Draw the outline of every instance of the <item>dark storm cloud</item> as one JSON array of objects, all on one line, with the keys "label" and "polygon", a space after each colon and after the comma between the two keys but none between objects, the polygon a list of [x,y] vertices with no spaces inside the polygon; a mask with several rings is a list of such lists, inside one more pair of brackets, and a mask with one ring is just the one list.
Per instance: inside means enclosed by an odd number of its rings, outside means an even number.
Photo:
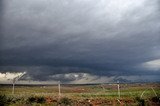
[{"label": "dark storm cloud", "polygon": [[71,0],[47,0],[49,1],[41,0],[26,0],[20,1],[18,0],[4,1],[4,8],[0,11],[3,16],[1,22],[2,29],[1,32],[0,65],[1,72],[12,71],[27,71],[29,75],[35,79],[48,80],[49,75],[68,73],[75,72],[88,73],[101,76],[137,75],[155,75],[160,74],[160,70],[152,72],[152,70],[146,71],[146,68],[140,67],[143,63],[154,60],[160,59],[160,2],[157,0],[149,1],[151,0],[125,0],[125,3],[120,0],[116,1],[104,0],[97,1],[93,0],[82,1],[82,0],[75,1]]},{"label": "dark storm cloud", "polygon": [[3,0],[1,0],[0,3],[0,12],[1,14],[0,19],[1,19],[3,12]]},{"label": "dark storm cloud", "polygon": [[[2,20],[3,14],[3,9],[4,7],[3,0],[0,0],[0,15],[1,13],[0,18],[0,22],[4,21]],[[0,24],[0,35],[2,31],[1,32],[2,26],[2,24]],[[1,41],[1,40],[0,39],[0,41]],[[1,44],[1,43],[0,42],[0,44]]]}]

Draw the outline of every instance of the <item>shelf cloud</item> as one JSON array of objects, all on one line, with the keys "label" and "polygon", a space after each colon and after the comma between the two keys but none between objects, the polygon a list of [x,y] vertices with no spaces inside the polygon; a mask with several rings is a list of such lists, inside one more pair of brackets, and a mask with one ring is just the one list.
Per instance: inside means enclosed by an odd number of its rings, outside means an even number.
[{"label": "shelf cloud", "polygon": [[[125,76],[147,76],[148,79],[152,79],[154,75],[156,80],[160,81],[158,77],[160,73],[159,61],[160,57],[160,4],[159,0],[105,0],[51,0],[9,0],[11,1],[1,0],[0,3],[0,73],[2,74],[7,72],[11,73],[18,72],[26,72],[26,78],[36,81],[62,80],[68,82],[74,82],[75,80],[73,73],[83,79],[82,74],[87,74],[91,79],[98,78],[102,80],[96,80],[101,82],[104,77],[110,78],[104,81],[111,81],[112,77],[116,78],[120,76],[124,76],[124,79],[129,80]],[[69,74],[71,74],[70,78],[65,77]]]}]

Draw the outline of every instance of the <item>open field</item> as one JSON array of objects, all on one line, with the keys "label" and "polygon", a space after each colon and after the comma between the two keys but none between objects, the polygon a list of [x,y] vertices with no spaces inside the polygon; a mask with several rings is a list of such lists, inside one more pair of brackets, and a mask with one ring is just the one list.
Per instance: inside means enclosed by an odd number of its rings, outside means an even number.
[{"label": "open field", "polygon": [[6,102],[4,103],[11,106],[146,106],[160,106],[160,84],[158,83],[149,83],[147,84],[120,84],[120,97],[119,97],[117,89],[117,84],[105,84],[85,85],[61,85],[61,93],[59,97],[58,86],[56,85],[52,85],[27,86],[21,85],[15,86],[15,92],[16,93],[12,94],[12,86],[7,86],[1,85],[0,90],[0,95],[1,93],[0,100],[1,103]]}]

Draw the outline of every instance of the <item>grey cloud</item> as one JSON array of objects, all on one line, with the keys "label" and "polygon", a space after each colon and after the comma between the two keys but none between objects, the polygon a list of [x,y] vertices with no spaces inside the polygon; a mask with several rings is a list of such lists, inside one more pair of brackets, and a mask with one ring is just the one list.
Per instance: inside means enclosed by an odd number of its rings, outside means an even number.
[{"label": "grey cloud", "polygon": [[76,1],[68,0],[65,1],[59,0],[50,1],[38,0],[33,1],[29,0],[20,1],[16,0],[5,1],[1,10],[0,13],[3,16],[1,20],[1,28],[0,65],[1,72],[5,72],[8,70],[19,71],[19,69],[26,70],[30,76],[36,79],[49,80],[49,75],[77,72],[88,73],[101,76],[111,76],[140,74],[160,74],[160,72],[145,71],[142,67],[138,66],[145,62],[160,58],[159,52],[160,44],[160,19],[160,4],[158,0],[144,0],[140,1],[136,0],[127,0],[123,4],[121,0],[115,1],[104,0],[96,1],[89,0],[85,1],[80,0]]}]

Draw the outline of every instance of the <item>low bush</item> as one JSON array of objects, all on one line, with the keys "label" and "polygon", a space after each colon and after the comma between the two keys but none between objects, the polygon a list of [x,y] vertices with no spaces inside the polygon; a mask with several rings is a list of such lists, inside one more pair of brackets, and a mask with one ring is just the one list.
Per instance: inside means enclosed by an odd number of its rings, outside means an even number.
[{"label": "low bush", "polygon": [[36,98],[34,97],[29,97],[27,100],[27,102],[31,103],[36,102]]},{"label": "low bush", "polygon": [[139,97],[134,98],[136,99],[137,102],[138,100],[138,105],[141,106],[145,106],[145,100]]},{"label": "low bush", "polygon": [[70,106],[72,102],[71,99],[70,99],[66,97],[63,98],[62,97],[59,101],[59,105],[60,104],[67,106],[69,105]]},{"label": "low bush", "polygon": [[37,103],[45,103],[46,101],[47,100],[43,97],[38,97],[37,99]]},{"label": "low bush", "polygon": [[12,101],[13,100],[5,95],[0,95],[0,106],[8,106]]},{"label": "low bush", "polygon": [[153,98],[152,96],[151,101],[156,103],[160,103],[160,97],[156,96],[154,97]]},{"label": "low bush", "polygon": [[27,99],[27,103],[41,103],[41,104],[46,102],[46,99],[43,97],[32,96]]}]

